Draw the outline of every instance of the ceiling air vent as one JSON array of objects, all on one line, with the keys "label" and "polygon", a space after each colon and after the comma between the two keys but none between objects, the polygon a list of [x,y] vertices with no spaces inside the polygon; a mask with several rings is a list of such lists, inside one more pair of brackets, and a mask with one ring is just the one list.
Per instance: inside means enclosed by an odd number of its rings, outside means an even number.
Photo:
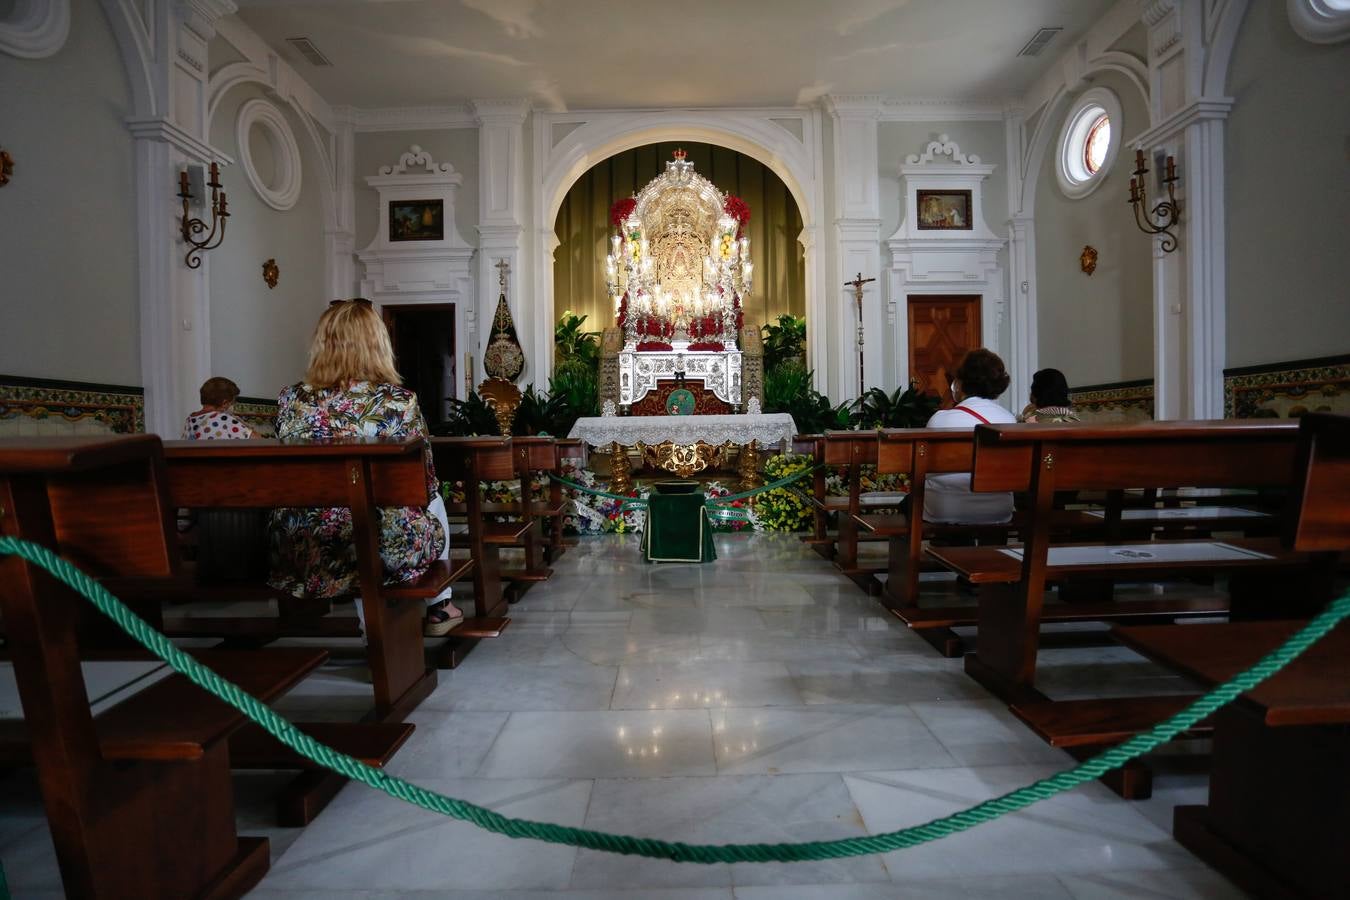
[{"label": "ceiling air vent", "polygon": [[308,37],[292,37],[285,40],[289,44],[314,66],[323,67],[332,67],[332,63],[317,47]]},{"label": "ceiling air vent", "polygon": [[1039,55],[1049,42],[1053,40],[1056,35],[1063,30],[1062,27],[1046,27],[1039,30],[1019,52],[1017,56],[1032,57]]}]

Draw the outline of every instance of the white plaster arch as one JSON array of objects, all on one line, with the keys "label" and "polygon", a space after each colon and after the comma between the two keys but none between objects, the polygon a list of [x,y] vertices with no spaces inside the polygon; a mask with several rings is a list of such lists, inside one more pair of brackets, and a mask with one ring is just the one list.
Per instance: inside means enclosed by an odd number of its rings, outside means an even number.
[{"label": "white plaster arch", "polygon": [[568,191],[583,174],[596,164],[619,153],[649,144],[684,140],[722,146],[754,158],[768,167],[784,181],[801,211],[805,227],[816,224],[820,217],[809,190],[815,178],[805,146],[786,131],[771,123],[724,116],[719,112],[675,111],[623,117],[619,120],[586,123],[569,134],[553,148],[546,165],[541,189],[545,200],[545,223],[551,226]]},{"label": "white plaster arch", "polygon": [[49,57],[60,51],[65,44],[69,33],[70,19],[70,0],[18,0],[10,14],[0,20],[0,51],[16,57],[34,59]]},{"label": "white plaster arch", "polygon": [[160,113],[156,89],[154,43],[147,29],[145,21],[130,0],[99,0],[119,48],[132,99],[132,112],[136,118],[147,119]]},{"label": "white plaster arch", "polygon": [[801,140],[770,119],[783,117],[781,109],[772,114],[728,109],[576,114],[585,121],[554,145],[550,144],[551,123],[556,116],[545,115],[535,120],[537,151],[535,193],[537,239],[535,245],[538,277],[534,315],[534,358],[541,361],[534,371],[548,372],[552,369],[553,254],[558,245],[555,230],[556,216],[568,191],[590,168],[616,154],[652,143],[687,141],[711,144],[740,152],[764,164],[783,181],[796,202],[803,221],[803,231],[799,238],[805,256],[806,310],[809,328],[817,329],[823,338],[809,343],[810,363],[820,382],[827,377],[829,347],[825,339],[824,270],[820,242],[814,238],[825,217],[817,113],[803,109],[803,136]]}]

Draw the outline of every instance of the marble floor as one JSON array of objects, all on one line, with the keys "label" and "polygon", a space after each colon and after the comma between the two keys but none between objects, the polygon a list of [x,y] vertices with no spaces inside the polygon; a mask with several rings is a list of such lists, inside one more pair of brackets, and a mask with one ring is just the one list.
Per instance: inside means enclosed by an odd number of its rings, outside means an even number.
[{"label": "marble floor", "polygon": [[[513,816],[690,842],[804,841],[878,833],[916,824],[998,795],[1071,765],[1070,757],[1043,744],[961,671],[961,661],[941,658],[793,536],[720,534],[715,564],[643,566],[633,537],[585,538],[556,563],[554,577],[528,591],[503,638],[480,645],[459,670],[442,672],[438,688],[411,717],[418,729],[389,767],[396,775]],[[253,899],[347,900],[402,897],[681,900],[880,900],[884,898],[1224,898],[1244,895],[1170,839],[1171,808],[1205,799],[1205,778],[1176,753],[1160,757],[1154,798],[1127,803],[1095,783],[956,836],[906,851],[839,861],[794,864],[680,865],[503,838],[405,806],[363,787],[349,786],[307,829],[277,829],[268,818],[276,775],[238,776],[241,832],[271,837],[274,865]],[[60,885],[35,785],[28,774],[0,776],[0,853],[15,897],[58,898]],[[1042,679],[1052,697],[1182,689],[1179,679],[1118,647],[1045,650]],[[368,676],[359,664],[326,668],[279,704],[286,714],[343,718],[369,702]],[[939,579],[924,587],[957,594]]]}]

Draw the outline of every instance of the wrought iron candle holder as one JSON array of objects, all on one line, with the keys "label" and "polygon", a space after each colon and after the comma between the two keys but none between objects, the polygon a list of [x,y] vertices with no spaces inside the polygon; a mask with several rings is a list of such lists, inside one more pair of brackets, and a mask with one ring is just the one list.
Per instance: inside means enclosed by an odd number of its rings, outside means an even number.
[{"label": "wrought iron candle holder", "polygon": [[1146,234],[1162,234],[1160,245],[1164,253],[1170,253],[1177,248],[1177,238],[1171,231],[1178,223],[1180,212],[1179,205],[1175,198],[1174,185],[1178,178],[1173,156],[1166,156],[1165,173],[1162,182],[1167,188],[1167,199],[1159,202],[1150,210],[1148,206],[1145,177],[1149,170],[1146,165],[1144,152],[1141,148],[1136,153],[1136,169],[1130,181],[1130,201],[1138,227]]},{"label": "wrought iron candle holder", "polygon": [[[223,241],[227,220],[229,216],[226,193],[220,189],[218,164],[212,163],[210,167],[210,181],[206,184],[211,190],[211,222],[209,226],[201,218],[191,218],[190,205],[193,198],[189,184],[189,177],[186,169],[179,174],[179,196],[182,201],[181,231],[183,239],[191,248],[185,256],[185,263],[191,270],[201,267],[201,253],[218,247]],[[206,237],[198,241],[196,236],[206,232]]]}]

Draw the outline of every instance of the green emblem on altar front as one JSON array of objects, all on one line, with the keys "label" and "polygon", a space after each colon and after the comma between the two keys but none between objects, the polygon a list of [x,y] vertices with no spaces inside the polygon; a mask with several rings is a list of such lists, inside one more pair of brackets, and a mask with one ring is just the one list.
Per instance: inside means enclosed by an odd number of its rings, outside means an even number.
[{"label": "green emblem on altar front", "polygon": [[666,402],[666,410],[669,415],[691,415],[695,412],[696,400],[692,392],[687,389],[682,388],[671,391]]}]

